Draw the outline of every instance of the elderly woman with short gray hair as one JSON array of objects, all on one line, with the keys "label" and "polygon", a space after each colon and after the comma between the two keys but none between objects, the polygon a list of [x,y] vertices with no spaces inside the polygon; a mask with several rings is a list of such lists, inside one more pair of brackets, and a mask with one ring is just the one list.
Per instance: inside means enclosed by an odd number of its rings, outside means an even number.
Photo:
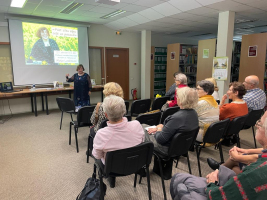
[{"label": "elderly woman with short gray hair", "polygon": [[211,82],[206,80],[202,80],[202,81],[197,82],[197,90],[199,99],[198,102],[197,107],[196,105],[195,110],[198,114],[199,126],[200,127],[198,135],[196,139],[197,141],[202,142],[206,131],[209,125],[215,122],[219,121],[219,110],[218,105],[216,101],[212,95],[214,91],[214,84]]},{"label": "elderly woman with short gray hair", "polygon": [[[179,73],[175,76],[175,78],[176,88],[180,88],[187,87],[187,78],[185,74]],[[177,90],[175,90],[174,100],[168,101],[167,100],[168,107],[172,107],[177,106],[177,102],[176,93]]]}]

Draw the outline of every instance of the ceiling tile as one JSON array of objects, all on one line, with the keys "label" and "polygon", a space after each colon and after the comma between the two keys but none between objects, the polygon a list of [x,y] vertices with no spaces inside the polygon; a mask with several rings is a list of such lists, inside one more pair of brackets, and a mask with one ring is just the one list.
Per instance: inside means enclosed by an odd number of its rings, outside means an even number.
[{"label": "ceiling tile", "polygon": [[57,13],[53,12],[44,11],[40,12],[35,11],[31,14],[35,16],[48,17],[50,18],[55,16]]},{"label": "ceiling tile", "polygon": [[194,9],[200,7],[201,7],[203,6],[196,1],[194,0],[178,0],[180,1],[175,0],[171,0],[167,3],[169,3],[177,8],[182,11],[186,11]]},{"label": "ceiling tile", "polygon": [[184,12],[181,12],[183,13],[179,13],[174,15],[169,16],[172,18],[182,19],[186,19],[194,17],[196,17],[196,15]]},{"label": "ceiling tile", "polygon": [[187,11],[187,13],[189,13],[193,14],[206,16],[206,15],[210,16],[211,14],[215,14],[213,15],[218,16],[219,12],[218,10],[213,9],[205,7],[201,7],[194,9]]},{"label": "ceiling tile", "polygon": [[6,13],[8,11],[9,7],[7,6],[0,6],[0,13]]},{"label": "ceiling tile", "polygon": [[138,23],[138,24],[145,23],[149,21],[152,21],[143,16],[137,13],[136,13],[128,16],[126,17],[128,18]]},{"label": "ceiling tile", "polygon": [[79,12],[79,15],[84,16],[95,18],[99,18],[103,16],[103,15],[104,14],[90,11],[85,11],[83,12]]},{"label": "ceiling tile", "polygon": [[167,2],[160,4],[156,6],[152,7],[152,9],[160,13],[165,16],[168,16],[176,14],[181,13],[181,11],[173,6]]},{"label": "ceiling tile", "polygon": [[95,7],[97,7],[95,5],[85,4],[84,5],[78,8],[77,11],[82,11],[86,10],[87,11],[94,8]]},{"label": "ceiling tile", "polygon": [[97,6],[91,9],[90,10],[90,11],[104,14],[108,14],[113,12],[117,10],[118,9],[114,9],[103,7]]},{"label": "ceiling tile", "polygon": [[123,18],[128,16],[134,14],[133,12],[126,12],[121,14],[110,18],[111,19],[114,21],[115,20]]},{"label": "ceiling tile", "polygon": [[135,2],[132,4],[139,5],[148,7],[152,7],[157,5],[160,4],[165,3],[163,1],[157,0],[139,0]]},{"label": "ceiling tile", "polygon": [[205,6],[216,3],[224,1],[225,0],[196,0],[197,2],[204,6]]},{"label": "ceiling tile", "polygon": [[130,19],[125,17],[125,18],[120,19],[116,20],[118,22],[128,26],[129,27],[138,25],[139,24],[134,21],[130,20]]},{"label": "ceiling tile", "polygon": [[115,5],[111,6],[113,5],[101,4],[98,6],[102,7],[106,7],[112,9],[122,9],[122,8],[127,6],[132,4],[126,3],[121,3],[123,2],[119,3]]},{"label": "ceiling tile", "polygon": [[140,15],[142,15],[147,18],[151,20],[154,20],[165,17],[161,14],[150,8],[139,12]]},{"label": "ceiling tile", "polygon": [[68,6],[71,2],[65,1],[48,0],[44,0],[46,1],[42,1],[40,4],[40,6],[53,6],[60,7],[64,8]]},{"label": "ceiling tile", "polygon": [[121,23],[116,22],[115,20],[114,22],[111,22],[104,25],[107,26],[110,28],[111,28],[115,30],[120,30],[128,27],[130,26],[127,26]]},{"label": "ceiling tile", "polygon": [[216,10],[225,11],[233,11],[237,12],[240,11],[249,10],[250,8],[251,7],[240,3],[234,2],[229,0],[225,0],[225,1],[217,3],[210,5],[208,5],[209,8],[218,9]]},{"label": "ceiling tile", "polygon": [[95,0],[75,0],[75,2],[80,3],[93,5],[97,6],[101,4],[100,3],[96,3]]},{"label": "ceiling tile", "polygon": [[133,3],[139,1],[137,0],[121,0],[121,2],[126,3]]},{"label": "ceiling tile", "polygon": [[161,27],[173,27],[174,25],[169,23],[165,23],[153,21],[149,21],[151,22],[144,23],[143,25],[149,24],[149,25]]},{"label": "ceiling tile", "polygon": [[154,20],[157,22],[167,23],[172,24],[178,24],[176,23],[180,20],[178,19],[167,17],[165,17],[160,19]]},{"label": "ceiling tile", "polygon": [[57,13],[61,11],[63,9],[61,7],[47,6],[41,6],[37,7],[35,11],[39,12],[40,11],[47,11],[48,10],[50,12],[56,12]]},{"label": "ceiling tile", "polygon": [[9,7],[11,3],[11,0],[1,0],[0,2],[0,6],[8,6]]},{"label": "ceiling tile", "polygon": [[131,5],[126,6],[122,8],[122,9],[126,11],[137,12],[147,9],[148,9],[148,7],[136,5],[131,4]]}]

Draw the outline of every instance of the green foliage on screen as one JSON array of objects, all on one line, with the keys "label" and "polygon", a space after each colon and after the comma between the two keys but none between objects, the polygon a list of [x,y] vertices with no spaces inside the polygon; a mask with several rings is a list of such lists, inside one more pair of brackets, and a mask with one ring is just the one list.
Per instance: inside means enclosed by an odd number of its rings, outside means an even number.
[{"label": "green foliage on screen", "polygon": [[[61,51],[77,51],[78,53],[78,37],[73,37],[53,36],[52,33],[52,27],[69,29],[78,30],[78,28],[70,27],[59,26],[43,24],[31,23],[22,22],[23,33],[24,47],[25,55],[25,59],[28,60],[33,46],[40,38],[36,36],[38,29],[42,27],[46,27],[47,28],[50,35],[49,38],[55,40],[59,47],[60,52]],[[61,65],[77,65],[77,63],[58,63]],[[46,65],[45,61],[44,63],[43,61],[42,65]]]}]

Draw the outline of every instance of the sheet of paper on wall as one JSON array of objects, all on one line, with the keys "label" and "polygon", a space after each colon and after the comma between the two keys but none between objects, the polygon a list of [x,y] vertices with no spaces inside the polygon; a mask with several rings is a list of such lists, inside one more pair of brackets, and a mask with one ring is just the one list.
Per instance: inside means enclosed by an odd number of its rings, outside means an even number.
[{"label": "sheet of paper on wall", "polygon": [[213,73],[213,78],[215,78],[217,80],[227,80],[227,76],[228,72],[227,73],[228,67],[228,57],[214,57],[213,60],[213,68],[212,68],[213,70],[212,75]]},{"label": "sheet of paper on wall", "polygon": [[95,80],[96,79],[91,79],[91,83],[93,87],[94,86],[96,85]]}]

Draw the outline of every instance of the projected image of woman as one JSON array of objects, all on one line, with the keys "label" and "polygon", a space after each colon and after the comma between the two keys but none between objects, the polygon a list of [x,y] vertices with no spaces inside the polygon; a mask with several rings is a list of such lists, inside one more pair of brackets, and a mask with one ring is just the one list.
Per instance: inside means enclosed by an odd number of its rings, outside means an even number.
[{"label": "projected image of woman", "polygon": [[30,58],[28,61],[28,62],[32,62],[31,58],[34,58],[32,59],[38,61],[47,62],[44,64],[55,64],[54,59],[54,51],[59,49],[58,45],[55,40],[49,38],[50,35],[48,30],[46,27],[42,27],[37,30],[36,35],[39,39],[40,38],[33,46],[32,50],[31,51]]},{"label": "projected image of woman", "polygon": [[86,73],[84,72],[84,68],[82,64],[81,64],[77,66],[76,71],[79,72],[75,74],[70,78],[69,79],[69,74],[66,74],[66,81],[69,82],[74,82],[74,100],[75,106],[89,106],[90,104],[90,97],[92,86],[90,76]]}]

